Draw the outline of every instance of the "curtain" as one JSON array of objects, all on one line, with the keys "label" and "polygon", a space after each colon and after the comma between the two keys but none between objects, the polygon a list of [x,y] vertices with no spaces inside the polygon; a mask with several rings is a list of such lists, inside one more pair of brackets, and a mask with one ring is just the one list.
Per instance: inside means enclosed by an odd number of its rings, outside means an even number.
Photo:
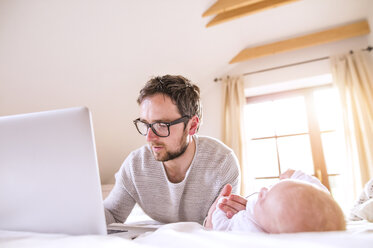
[{"label": "curtain", "polygon": [[245,150],[244,145],[245,141],[244,128],[244,107],[245,103],[244,88],[244,84],[242,76],[236,77],[227,77],[223,79],[223,142],[231,148],[235,153],[239,161],[241,172],[241,195],[244,195],[245,188],[244,185],[244,152]]},{"label": "curtain", "polygon": [[361,51],[350,54],[342,55],[331,57],[331,61],[333,80],[338,89],[341,100],[343,111],[343,118],[345,130],[345,135],[347,146],[347,153],[349,164],[348,172],[352,177],[353,191],[355,198],[361,190],[364,184],[373,178],[373,79],[372,72],[373,68],[371,55],[367,52]]}]

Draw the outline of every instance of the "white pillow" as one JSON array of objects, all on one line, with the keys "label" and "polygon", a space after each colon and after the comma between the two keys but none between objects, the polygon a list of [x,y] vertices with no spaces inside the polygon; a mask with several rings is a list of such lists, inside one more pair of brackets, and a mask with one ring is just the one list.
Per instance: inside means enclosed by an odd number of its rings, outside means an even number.
[{"label": "white pillow", "polygon": [[368,200],[362,204],[357,206],[354,210],[353,213],[354,214],[357,216],[370,222],[373,222],[373,199],[370,199]]}]

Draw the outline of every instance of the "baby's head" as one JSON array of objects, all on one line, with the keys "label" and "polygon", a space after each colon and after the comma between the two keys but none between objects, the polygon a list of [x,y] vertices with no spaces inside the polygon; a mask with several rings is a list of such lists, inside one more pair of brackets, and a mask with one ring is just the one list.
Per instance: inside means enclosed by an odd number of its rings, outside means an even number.
[{"label": "baby's head", "polygon": [[257,222],[264,230],[270,233],[280,233],[333,231],[345,230],[346,225],[343,213],[340,207],[333,199],[330,194],[312,185],[305,182],[290,179],[281,181],[270,189],[262,188],[259,194],[258,199],[254,207],[254,215]]}]

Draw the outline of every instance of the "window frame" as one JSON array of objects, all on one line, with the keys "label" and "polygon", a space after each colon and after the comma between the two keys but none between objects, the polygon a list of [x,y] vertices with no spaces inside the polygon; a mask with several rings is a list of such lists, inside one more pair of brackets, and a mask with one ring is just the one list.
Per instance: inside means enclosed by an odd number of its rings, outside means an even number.
[{"label": "window frame", "polygon": [[[321,134],[329,132],[335,132],[335,129],[322,131],[320,129],[316,114],[313,96],[313,92],[317,90],[328,89],[333,88],[332,84],[326,85],[311,87],[267,94],[263,95],[246,97],[246,104],[258,103],[268,101],[272,101],[286,98],[299,96],[303,96],[305,100],[306,112],[307,119],[308,125],[308,133],[299,133],[283,135],[277,135],[270,137],[253,138],[252,140],[275,138],[276,140],[276,148],[279,173],[280,174],[281,167],[279,158],[279,154],[277,142],[277,139],[281,137],[293,136],[307,134],[309,135],[310,141],[311,152],[313,161],[314,171],[314,176],[318,178],[322,183],[325,187],[326,186],[330,192],[329,176],[334,176],[340,174],[328,174],[326,164],[322,143]],[[279,177],[257,177],[254,179],[268,179],[277,178]]]}]

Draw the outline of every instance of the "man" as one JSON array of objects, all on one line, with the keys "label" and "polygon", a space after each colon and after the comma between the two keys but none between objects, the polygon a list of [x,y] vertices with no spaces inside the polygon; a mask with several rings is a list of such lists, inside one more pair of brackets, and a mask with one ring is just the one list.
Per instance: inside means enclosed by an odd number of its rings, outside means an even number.
[{"label": "man", "polygon": [[152,78],[141,91],[137,101],[140,106],[140,117],[134,121],[136,128],[140,134],[145,136],[148,144],[132,152],[126,159],[120,169],[116,174],[116,182],[114,188],[104,202],[107,224],[115,222],[125,222],[136,202],[146,214],[155,220],[164,223],[168,223],[184,221],[194,221],[202,224],[219,193],[226,184],[231,184],[234,192],[239,193],[240,175],[238,161],[232,150],[216,139],[196,135],[202,118],[202,113],[199,88],[184,77],[180,76],[165,75],[165,76]]}]

